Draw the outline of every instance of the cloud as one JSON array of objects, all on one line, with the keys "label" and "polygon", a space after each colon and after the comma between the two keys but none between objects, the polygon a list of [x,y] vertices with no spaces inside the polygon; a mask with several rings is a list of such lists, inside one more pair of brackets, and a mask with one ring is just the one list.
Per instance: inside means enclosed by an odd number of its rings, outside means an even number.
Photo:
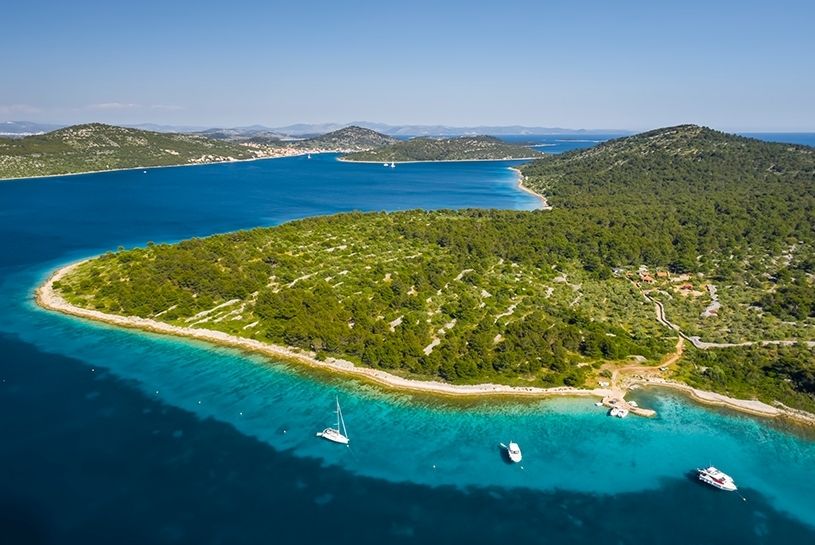
[{"label": "cloud", "polygon": [[30,114],[41,113],[43,109],[32,106],[24,104],[15,104],[13,105],[0,105],[0,114],[25,113]]},{"label": "cloud", "polygon": [[97,110],[114,110],[129,109],[138,108],[139,106],[135,104],[131,103],[120,103],[114,102],[112,103],[107,103],[95,104],[87,106],[86,109]]},{"label": "cloud", "polygon": [[163,110],[171,111],[182,110],[183,108],[182,106],[170,105],[154,105],[149,107],[152,109]]}]

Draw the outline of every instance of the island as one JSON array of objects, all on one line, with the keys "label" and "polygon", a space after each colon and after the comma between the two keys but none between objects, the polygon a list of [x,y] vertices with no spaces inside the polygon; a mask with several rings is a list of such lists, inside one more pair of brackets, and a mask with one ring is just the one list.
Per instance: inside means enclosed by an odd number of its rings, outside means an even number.
[{"label": "island", "polygon": [[127,250],[122,248],[58,271],[39,291],[38,301],[47,308],[112,323],[227,343],[360,376],[399,387],[450,394],[595,395],[612,404],[622,400],[627,388],[654,385],[682,389],[702,400],[768,416],[782,415],[811,422],[815,406],[815,300],[813,282],[815,270],[815,147],[763,142],[685,124],[607,142],[597,147],[544,157],[519,168],[524,186],[547,196],[552,210],[512,211],[481,209],[342,214],[299,220],[276,226]]},{"label": "island", "polygon": [[493,136],[461,136],[453,138],[440,138],[418,137],[369,150],[344,155],[340,160],[363,162],[389,162],[453,161],[533,159],[546,155],[541,152],[522,145],[512,144]]},{"label": "island", "polygon": [[21,138],[0,138],[0,178],[14,178],[58,175],[121,169],[201,164],[252,159],[277,155],[271,149],[261,146],[240,145],[189,134],[163,133],[93,123],[59,129],[45,134],[28,136]]}]

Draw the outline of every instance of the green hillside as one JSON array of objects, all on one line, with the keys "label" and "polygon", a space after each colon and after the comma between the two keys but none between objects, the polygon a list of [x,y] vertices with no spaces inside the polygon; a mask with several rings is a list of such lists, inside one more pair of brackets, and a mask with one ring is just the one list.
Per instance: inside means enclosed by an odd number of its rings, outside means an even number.
[{"label": "green hillside", "polygon": [[247,159],[268,155],[262,146],[248,147],[188,134],[160,133],[93,123],[68,127],[45,134],[15,139],[0,138],[0,178],[12,178],[53,175],[131,168],[195,164]]},{"label": "green hillside", "polygon": [[415,138],[365,152],[353,153],[343,156],[342,160],[355,161],[380,162],[437,161],[472,160],[492,160],[525,159],[541,157],[545,154],[526,147],[513,145],[491,136],[476,136],[474,137],[460,137],[447,139]]}]

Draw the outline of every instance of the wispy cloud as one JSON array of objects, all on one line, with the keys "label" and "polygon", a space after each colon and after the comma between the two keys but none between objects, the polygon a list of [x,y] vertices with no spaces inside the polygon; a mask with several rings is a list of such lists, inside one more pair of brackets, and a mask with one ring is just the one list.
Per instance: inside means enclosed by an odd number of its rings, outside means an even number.
[{"label": "wispy cloud", "polygon": [[87,106],[86,109],[97,110],[114,110],[131,109],[138,108],[139,105],[131,103],[123,103],[114,102],[108,103],[95,104]]},{"label": "wispy cloud", "polygon": [[181,110],[184,108],[182,106],[170,105],[154,105],[149,107],[152,109],[172,111]]},{"label": "wispy cloud", "polygon": [[31,114],[40,113],[43,109],[32,106],[24,104],[15,104],[11,105],[0,105],[0,114],[4,114],[23,113]]}]

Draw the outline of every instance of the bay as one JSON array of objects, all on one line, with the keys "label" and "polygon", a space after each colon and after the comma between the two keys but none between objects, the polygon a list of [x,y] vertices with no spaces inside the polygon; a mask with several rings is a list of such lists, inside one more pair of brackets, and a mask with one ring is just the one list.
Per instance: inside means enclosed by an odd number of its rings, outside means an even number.
[{"label": "bay", "polygon": [[[33,290],[57,266],[108,250],[279,223],[293,218],[353,210],[482,207],[532,209],[540,201],[517,189],[511,162],[396,165],[396,169],[338,162],[332,154],[244,163],[143,170],[0,182],[0,354],[0,532],[24,542],[61,543],[416,542],[445,543],[509,540],[550,543],[806,543],[815,538],[815,500],[812,496],[815,445],[808,431],[721,410],[709,410],[668,392],[642,392],[635,398],[660,412],[656,419],[608,419],[588,398],[516,402],[487,400],[449,401],[406,395],[207,344],[115,328],[46,312],[33,303]],[[700,486],[688,472],[712,461],[736,478],[746,499]],[[340,396],[351,438],[351,450],[317,439],[313,434],[331,423],[334,395]],[[517,440],[524,450],[523,468],[505,463],[497,444]]]}]

